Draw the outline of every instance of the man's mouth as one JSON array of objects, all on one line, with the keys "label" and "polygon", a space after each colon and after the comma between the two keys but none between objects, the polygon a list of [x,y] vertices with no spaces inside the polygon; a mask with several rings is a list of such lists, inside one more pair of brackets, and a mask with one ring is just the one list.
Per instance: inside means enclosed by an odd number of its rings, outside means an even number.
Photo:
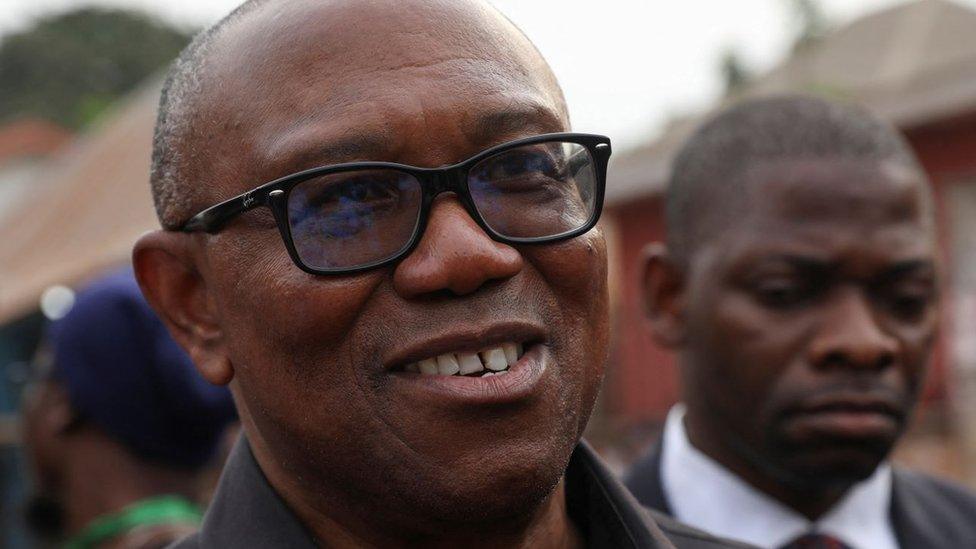
[{"label": "man's mouth", "polygon": [[546,331],[541,322],[507,321],[485,326],[471,325],[449,329],[442,332],[430,331],[425,337],[415,339],[391,351],[389,356],[383,360],[383,368],[392,375],[393,386],[406,398],[442,407],[447,406],[497,405],[530,399],[541,387],[553,358]]},{"label": "man's mouth", "polygon": [[812,399],[797,407],[788,416],[790,429],[796,435],[809,436],[814,433],[850,439],[865,438],[881,438],[894,436],[904,420],[904,413],[895,399],[866,394],[849,394],[828,396]]},{"label": "man's mouth", "polygon": [[452,352],[430,357],[404,365],[401,371],[424,376],[450,376],[485,377],[506,375],[511,367],[524,355],[525,344],[518,342],[506,342],[485,348],[477,352]]}]

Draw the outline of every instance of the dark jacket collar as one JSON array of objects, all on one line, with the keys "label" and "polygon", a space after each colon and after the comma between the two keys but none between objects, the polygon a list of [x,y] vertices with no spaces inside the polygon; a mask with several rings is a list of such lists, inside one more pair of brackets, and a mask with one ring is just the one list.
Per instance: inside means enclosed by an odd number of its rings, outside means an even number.
[{"label": "dark jacket collar", "polygon": [[[246,439],[241,437],[230,456],[200,532],[177,546],[182,548],[205,547],[265,548],[284,547],[302,549],[314,549],[316,545],[311,536],[270,485],[255,460]],[[584,533],[589,547],[638,548],[669,548],[671,544],[649,515],[616,479],[585,442],[580,442],[571,457],[566,475],[567,501],[571,516]]]},{"label": "dark jacket collar", "polygon": [[662,472],[663,441],[658,441],[646,455],[638,460],[625,475],[624,482],[626,486],[634,495],[640,503],[650,508],[669,515],[674,514],[663,488]]},{"label": "dark jacket collar", "polygon": [[220,479],[216,493],[206,514],[199,535],[199,547],[210,548],[234,547],[239,548],[273,548],[316,549],[313,538],[270,485],[253,456],[247,439],[241,436],[231,452]]}]

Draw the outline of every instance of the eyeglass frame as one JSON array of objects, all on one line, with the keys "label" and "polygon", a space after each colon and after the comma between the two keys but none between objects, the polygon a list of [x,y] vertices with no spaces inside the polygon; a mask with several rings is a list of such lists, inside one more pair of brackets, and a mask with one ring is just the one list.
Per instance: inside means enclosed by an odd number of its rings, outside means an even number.
[{"label": "eyeglass frame", "polygon": [[[294,264],[302,270],[313,275],[341,275],[358,273],[392,264],[410,254],[419,243],[427,227],[431,208],[436,197],[445,192],[454,192],[467,213],[492,240],[511,245],[552,243],[570,239],[585,233],[592,229],[600,219],[604,202],[607,168],[612,149],[609,137],[595,134],[567,132],[545,134],[523,138],[493,146],[459,163],[437,168],[426,168],[390,162],[372,161],[360,161],[321,166],[287,175],[204,209],[183,223],[176,231],[187,233],[202,232],[215,235],[237,216],[259,207],[270,207],[281,237]],[[389,257],[356,267],[325,269],[311,268],[300,257],[293,241],[288,215],[288,198],[293,188],[307,180],[339,172],[351,172],[371,169],[390,169],[405,173],[415,178],[420,185],[422,197],[413,232],[402,248]],[[486,158],[523,146],[546,142],[574,143],[583,146],[593,160],[595,180],[593,211],[588,221],[578,228],[551,236],[535,237],[507,237],[492,229],[478,210],[468,187],[468,177],[471,168]]]}]

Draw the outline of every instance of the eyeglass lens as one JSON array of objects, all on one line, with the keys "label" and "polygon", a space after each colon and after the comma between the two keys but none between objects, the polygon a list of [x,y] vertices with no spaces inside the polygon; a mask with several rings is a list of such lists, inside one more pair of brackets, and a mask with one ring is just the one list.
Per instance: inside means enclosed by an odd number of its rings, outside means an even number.
[{"label": "eyeglass lens", "polygon": [[[287,203],[288,220],[294,246],[302,262],[310,268],[324,270],[355,268],[393,257],[409,246],[419,223],[423,199],[422,184],[413,174],[393,169],[366,169],[330,173],[301,182],[290,191]],[[567,142],[544,142],[504,150],[477,163],[468,173],[468,188],[477,211],[489,227],[504,238],[541,238],[558,235],[583,227],[593,216],[597,169],[585,146]]]},{"label": "eyeglass lens", "polygon": [[579,228],[586,224],[593,214],[596,180],[594,163],[585,147],[576,143],[560,142],[547,142],[510,149],[485,159],[473,167],[469,173],[468,186],[474,204],[488,226],[501,236],[513,238],[538,238],[559,235]]}]

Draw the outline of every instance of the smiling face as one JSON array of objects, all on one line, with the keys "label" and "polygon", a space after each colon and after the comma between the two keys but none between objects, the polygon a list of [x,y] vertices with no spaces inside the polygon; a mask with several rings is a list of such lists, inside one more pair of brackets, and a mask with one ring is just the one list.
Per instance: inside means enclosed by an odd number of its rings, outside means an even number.
[{"label": "smiling face", "polygon": [[[214,236],[196,236],[189,255],[200,274],[201,327],[184,327],[178,336],[200,365],[226,364],[248,438],[268,478],[299,513],[312,509],[353,527],[380,516],[389,528],[403,532],[433,532],[475,520],[522,520],[552,492],[587,421],[598,388],[607,351],[606,250],[599,229],[558,244],[514,248],[489,239],[452,195],[442,195],[435,203],[419,247],[396,265],[350,276],[313,276],[298,269],[289,257],[267,208],[247,212]],[[196,144],[210,161],[196,169],[209,186],[211,204],[278,177],[316,166],[359,160],[389,161],[428,168],[456,163],[494,145],[525,136],[567,130],[568,120],[558,87],[537,51],[502,16],[477,4],[422,2],[322,6],[320,2],[271,3],[234,24],[216,45],[203,113],[213,123],[201,131],[215,138]],[[507,374],[482,377],[424,375],[432,362],[452,374],[452,360],[474,369],[473,359]]]},{"label": "smiling face", "polygon": [[893,162],[820,159],[771,161],[754,167],[745,185],[744,213],[735,225],[697,247],[688,269],[685,309],[686,338],[681,347],[689,430],[693,439],[713,440],[711,452],[732,463],[742,463],[777,481],[820,489],[837,484],[843,485],[870,475],[899,437],[916,400],[937,327],[937,278],[933,222],[924,179],[914,170]]}]

